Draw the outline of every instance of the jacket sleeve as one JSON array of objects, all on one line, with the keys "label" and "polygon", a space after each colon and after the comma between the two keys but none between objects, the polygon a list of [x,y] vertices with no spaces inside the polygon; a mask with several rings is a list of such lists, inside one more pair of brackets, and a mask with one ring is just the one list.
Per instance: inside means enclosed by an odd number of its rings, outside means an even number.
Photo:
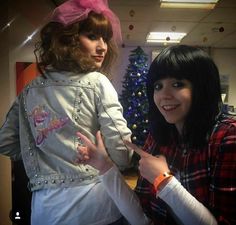
[{"label": "jacket sleeve", "polygon": [[118,99],[117,93],[113,86],[108,79],[104,76],[100,76],[99,81],[97,85],[97,89],[96,93],[99,93],[96,97],[98,114],[98,118],[100,125],[100,129],[102,134],[104,138],[104,142],[108,152],[111,158],[118,167],[122,170],[128,167],[132,156],[133,152],[131,151],[124,145],[123,140],[129,140],[131,135],[131,130],[127,127],[127,123],[123,116],[123,109]]},{"label": "jacket sleeve", "polygon": [[18,114],[19,110],[18,98],[13,104],[8,113],[6,117],[6,119],[4,123],[0,129],[0,154],[2,154],[8,156],[13,160],[17,160],[21,158],[20,148],[19,135],[19,118]]}]

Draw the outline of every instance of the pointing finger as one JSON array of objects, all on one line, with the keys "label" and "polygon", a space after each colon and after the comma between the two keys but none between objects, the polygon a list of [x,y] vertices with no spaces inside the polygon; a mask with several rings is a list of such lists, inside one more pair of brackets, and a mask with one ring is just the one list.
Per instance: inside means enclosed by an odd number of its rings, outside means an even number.
[{"label": "pointing finger", "polygon": [[101,133],[100,131],[97,131],[96,136],[97,144],[99,148],[105,148],[104,145],[102,138]]},{"label": "pointing finger", "polygon": [[95,145],[84,135],[79,132],[76,133],[79,138],[81,138],[85,145],[91,149],[95,149]]},{"label": "pointing finger", "polygon": [[143,150],[139,148],[134,144],[129,141],[125,140],[124,142],[129,148],[134,150],[139,156],[143,157],[147,157],[150,155],[144,151]]}]

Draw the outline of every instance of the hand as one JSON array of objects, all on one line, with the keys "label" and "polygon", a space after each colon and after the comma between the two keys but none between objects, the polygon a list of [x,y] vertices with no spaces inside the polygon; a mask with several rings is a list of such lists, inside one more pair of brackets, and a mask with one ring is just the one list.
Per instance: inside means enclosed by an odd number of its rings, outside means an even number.
[{"label": "hand", "polygon": [[135,151],[141,158],[139,161],[139,167],[140,175],[147,179],[152,185],[156,177],[165,172],[170,171],[168,165],[166,161],[166,158],[162,155],[158,156],[154,156],[142,150],[132,143],[128,141],[124,141],[127,146]]},{"label": "hand", "polygon": [[99,130],[96,134],[97,145],[96,143],[96,145],[91,142],[88,138],[79,132],[77,132],[77,136],[82,140],[85,146],[79,146],[77,147],[78,153],[78,159],[75,161],[78,163],[82,163],[87,164],[95,168],[100,171],[98,173],[103,174],[113,166],[113,164],[111,160],[108,155],[103,142],[100,131]]}]

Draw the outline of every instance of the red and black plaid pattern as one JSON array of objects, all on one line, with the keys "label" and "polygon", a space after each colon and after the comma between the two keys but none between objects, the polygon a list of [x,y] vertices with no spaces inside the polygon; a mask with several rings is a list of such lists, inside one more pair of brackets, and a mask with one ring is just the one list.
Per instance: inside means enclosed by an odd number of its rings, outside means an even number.
[{"label": "red and black plaid pattern", "polygon": [[[171,170],[184,187],[197,199],[207,207],[215,216],[219,224],[236,224],[236,120],[229,118],[224,118],[218,120],[209,139],[208,145],[201,149],[188,149],[186,151],[174,143],[169,146],[159,147],[151,135],[149,135],[143,149],[153,155],[161,154],[165,155],[166,158]],[[143,178],[139,177],[135,190],[147,215],[152,219],[155,225],[170,225],[178,224],[172,216],[171,211],[165,203],[160,198],[156,198],[155,193],[153,190],[153,185]],[[176,207],[178,207],[178,203],[176,203]]]}]

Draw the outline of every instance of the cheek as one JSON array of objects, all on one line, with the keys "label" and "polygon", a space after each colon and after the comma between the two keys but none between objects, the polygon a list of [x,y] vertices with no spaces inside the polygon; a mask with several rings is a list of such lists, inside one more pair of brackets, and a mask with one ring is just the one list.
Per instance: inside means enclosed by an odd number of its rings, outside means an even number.
[{"label": "cheek", "polygon": [[107,54],[108,50],[108,46],[109,45],[105,44],[104,51],[105,54]]},{"label": "cheek", "polygon": [[189,111],[190,110],[192,103],[192,95],[191,91],[187,91],[189,92],[186,92],[183,98],[183,102],[185,103],[185,107],[186,109],[184,110]]},{"label": "cheek", "polygon": [[88,52],[86,45],[85,46],[84,42],[80,42],[80,50],[86,53]]},{"label": "cheek", "polygon": [[158,109],[159,107],[158,108],[159,103],[159,95],[155,92],[154,91],[153,98],[154,102],[157,107]]},{"label": "cheek", "polygon": [[188,109],[189,112],[192,105],[192,98],[189,98],[188,101],[187,105]]},{"label": "cheek", "polygon": [[88,42],[90,41],[82,39],[80,42],[80,48],[83,52],[87,53],[90,52],[91,45],[92,44]]}]

